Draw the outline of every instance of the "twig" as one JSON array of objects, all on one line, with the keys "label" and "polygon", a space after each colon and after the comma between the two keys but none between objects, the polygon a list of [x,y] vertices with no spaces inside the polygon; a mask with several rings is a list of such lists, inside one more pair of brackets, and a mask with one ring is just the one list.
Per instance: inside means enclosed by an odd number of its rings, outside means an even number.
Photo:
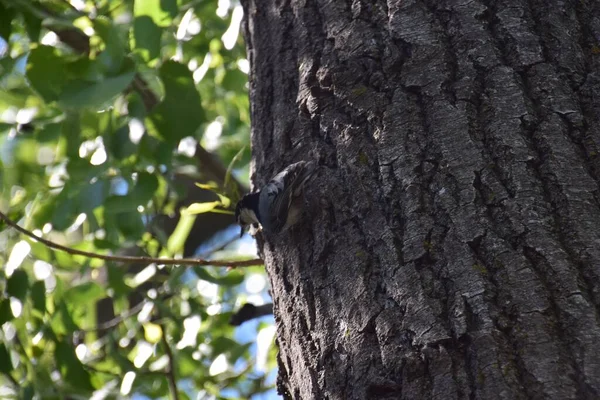
[{"label": "twig", "polygon": [[168,379],[171,400],[179,400],[179,396],[176,383],[175,368],[175,362],[174,358],[173,353],[169,344],[166,337],[166,330],[164,326],[165,325],[161,325],[162,333],[162,342],[165,347],[165,351],[168,358],[168,362],[167,381]]},{"label": "twig", "polygon": [[[103,330],[107,330],[117,326],[123,321],[128,318],[140,312],[147,302],[148,301],[142,301],[136,305],[125,312],[108,321],[105,322],[98,325],[92,329],[94,331]],[[81,330],[79,331],[89,332],[90,330]]]},{"label": "twig", "polygon": [[[110,375],[116,378],[122,379],[123,375],[122,374],[107,370],[99,369],[91,365],[87,364],[83,364],[84,369],[97,373]],[[134,373],[141,375],[155,375],[164,376],[168,374],[164,371],[159,370],[155,371],[152,371],[148,369],[136,369]]]},{"label": "twig", "polygon": [[61,245],[40,237],[17,224],[0,211],[0,219],[4,221],[10,226],[21,233],[41,243],[50,248],[62,251],[72,255],[78,255],[90,258],[99,259],[106,261],[130,263],[153,263],[167,265],[191,265],[223,267],[246,267],[260,265],[264,263],[261,259],[255,259],[238,261],[220,260],[209,260],[197,258],[168,259],[139,256],[116,256],[106,255],[75,249]]}]

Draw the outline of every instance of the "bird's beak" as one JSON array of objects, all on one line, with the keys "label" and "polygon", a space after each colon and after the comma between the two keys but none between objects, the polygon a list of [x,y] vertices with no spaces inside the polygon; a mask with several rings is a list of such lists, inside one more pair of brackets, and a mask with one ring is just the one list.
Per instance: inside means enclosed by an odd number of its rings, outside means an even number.
[{"label": "bird's beak", "polygon": [[240,238],[242,238],[245,232],[245,226],[241,225],[243,226],[240,226]]}]

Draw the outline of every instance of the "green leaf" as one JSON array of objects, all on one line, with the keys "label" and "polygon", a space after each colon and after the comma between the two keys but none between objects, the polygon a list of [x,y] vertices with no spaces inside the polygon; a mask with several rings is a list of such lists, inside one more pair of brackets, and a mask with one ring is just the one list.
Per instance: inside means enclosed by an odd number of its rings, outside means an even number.
[{"label": "green leaf", "polygon": [[137,205],[141,205],[145,206],[152,198],[154,194],[158,188],[158,179],[156,175],[145,172],[140,172],[137,179],[136,183],[132,191],[131,195]]},{"label": "green leaf", "polygon": [[29,37],[32,42],[38,42],[39,40],[42,25],[42,21],[36,16],[29,12],[25,11],[22,14],[24,20],[27,33]]},{"label": "green leaf", "polygon": [[12,29],[12,22],[15,15],[15,9],[8,7],[2,2],[0,2],[0,36],[8,43]]},{"label": "green leaf", "polygon": [[[64,188],[63,191],[59,197],[59,201],[57,201],[51,221],[54,229],[61,231],[67,229],[75,221],[76,215],[76,202],[71,198],[67,197],[67,193]],[[63,192],[65,194],[63,197]]]},{"label": "green leaf", "polygon": [[198,372],[198,361],[194,360],[190,352],[185,352],[183,351],[178,354],[176,366],[178,370],[178,376],[189,376],[193,374]]},{"label": "green leaf", "polygon": [[[19,93],[15,91],[5,90],[0,90],[0,106],[5,107],[12,106],[20,108],[25,108],[29,96],[24,94]],[[0,75],[4,75],[8,71],[4,71],[2,67],[0,67]],[[8,128],[13,126],[11,125],[5,125],[3,124],[2,128]]]},{"label": "green leaf", "polygon": [[101,81],[91,83],[78,80],[69,83],[59,97],[58,100],[63,107],[76,109],[89,108],[97,109],[101,108],[127,88],[135,76],[135,71],[131,71],[114,77],[109,77]]},{"label": "green leaf", "polygon": [[94,389],[91,383],[90,374],[84,369],[83,365],[76,356],[73,347],[69,344],[59,340],[56,344],[55,356],[57,365],[60,372],[65,381],[77,388],[90,391]]},{"label": "green leaf", "polygon": [[42,313],[45,313],[46,309],[46,290],[44,281],[37,281],[32,285],[31,292],[31,298],[33,305],[34,309],[38,310]]},{"label": "green leaf", "polygon": [[122,234],[128,239],[133,240],[137,240],[145,231],[145,226],[142,220],[142,216],[139,212],[135,211],[131,211],[117,214],[115,222],[117,227]]},{"label": "green leaf", "polygon": [[222,80],[221,85],[225,90],[236,92],[240,91],[248,81],[248,76],[237,68],[235,68],[226,71],[225,75]]},{"label": "green leaf", "polygon": [[198,203],[194,203],[189,206],[182,211],[182,215],[200,214],[213,211],[217,207],[221,205],[221,201],[214,201],[212,202]]},{"label": "green leaf", "polygon": [[104,290],[101,286],[96,283],[92,282],[87,282],[71,288],[66,291],[63,296],[63,300],[70,304],[76,305],[89,304],[92,306],[95,301],[105,296]]},{"label": "green leaf", "polygon": [[227,210],[219,209],[216,208],[209,212],[219,214],[231,215],[234,215],[234,212],[230,210]]},{"label": "green leaf", "polygon": [[111,75],[118,73],[121,68],[125,55],[126,48],[121,37],[119,36],[118,31],[109,19],[103,16],[100,16],[94,20],[94,27],[95,31],[102,39],[105,45],[105,49],[98,58],[100,61]]},{"label": "green leaf", "polygon": [[237,343],[229,349],[229,355],[228,360],[232,365],[235,364],[238,359],[248,352],[253,343],[249,343],[241,344]]},{"label": "green leaf", "polygon": [[23,300],[26,296],[29,288],[29,280],[26,272],[22,269],[18,269],[13,272],[11,277],[7,280],[6,289],[7,293],[11,296],[18,298],[19,300]]},{"label": "green leaf", "polygon": [[[173,157],[173,151],[177,142],[168,142],[147,134],[145,134],[142,138],[139,144],[139,154],[145,159],[157,164],[161,164],[170,165]],[[144,121],[149,121],[149,118]]]},{"label": "green leaf", "polygon": [[162,28],[155,23],[152,18],[146,15],[142,15],[135,18],[133,26],[133,42],[132,47],[141,51],[142,56],[145,61],[148,62],[155,59],[160,55],[161,45]]},{"label": "green leaf", "polygon": [[151,18],[157,26],[168,27],[171,23],[173,18],[177,17],[178,10],[176,0],[136,0],[134,4],[134,15],[136,18],[142,16],[147,16]]},{"label": "green leaf", "polygon": [[130,131],[128,126],[124,125],[116,130],[109,138],[106,144],[110,152],[110,154],[119,160],[123,160],[128,157],[134,154],[136,149],[136,145],[130,140]]},{"label": "green leaf", "polygon": [[114,195],[106,198],[104,205],[104,209],[105,213],[110,214],[115,214],[133,211],[137,208],[138,205],[133,198],[129,195],[121,196]]},{"label": "green leaf", "polygon": [[166,61],[160,69],[160,76],[165,89],[165,96],[163,100],[154,110],[149,117],[147,125],[149,132],[159,136],[171,143],[175,143],[185,137],[194,135],[201,123],[205,121],[199,93],[197,91],[191,73],[187,67],[174,61]]},{"label": "green leaf", "polygon": [[104,202],[105,212],[110,214],[135,212],[139,214],[137,211],[137,207],[141,205],[144,206],[151,200],[159,185],[156,175],[145,172],[138,173],[138,178],[135,185],[129,194],[122,196],[115,195],[107,197],[106,201]]},{"label": "green leaf", "polygon": [[79,203],[78,211],[82,213],[90,213],[96,208],[101,206],[108,192],[109,188],[108,182],[102,179],[100,179],[86,186],[84,190],[79,193],[78,203]]},{"label": "green leaf", "polygon": [[215,357],[222,353],[225,353],[239,346],[239,344],[233,340],[226,337],[220,337],[215,338],[211,341],[212,349],[211,355]]},{"label": "green leaf", "polygon": [[79,112],[67,111],[66,113],[66,117],[62,125],[62,134],[66,142],[66,155],[69,159],[70,162],[79,159],[79,149],[81,142],[81,120]]},{"label": "green leaf", "polygon": [[222,276],[215,276],[208,272],[204,267],[197,266],[193,268],[198,278],[202,279],[209,282],[217,284],[217,285],[232,286],[238,285],[242,283],[244,279],[244,273],[237,269],[233,269]]},{"label": "green leaf", "polygon": [[108,277],[108,281],[109,287],[113,290],[115,298],[122,296],[130,292],[131,288],[125,283],[125,269],[119,266],[108,264],[107,267]]},{"label": "green leaf", "polygon": [[47,102],[51,102],[57,100],[62,91],[67,79],[65,72],[65,61],[58,53],[57,49],[49,46],[42,45],[30,51],[26,71],[27,78],[36,92]]},{"label": "green leaf", "polygon": [[79,328],[75,323],[64,301],[60,301],[57,305],[54,313],[51,318],[50,325],[53,331],[57,335],[66,335],[71,333],[79,329]]},{"label": "green leaf", "polygon": [[227,197],[218,193],[215,194],[219,197],[221,203],[224,208],[229,208],[231,204],[231,200]]},{"label": "green leaf", "polygon": [[219,189],[219,186],[214,182],[210,182],[205,184],[201,183],[196,183],[195,185],[200,188],[203,189],[207,190],[214,191]]},{"label": "green leaf", "polygon": [[10,355],[4,343],[0,343],[0,360],[4,360],[0,363],[0,372],[4,373],[5,374],[9,374],[13,371]]},{"label": "green leaf", "polygon": [[196,219],[195,215],[185,214],[181,214],[180,218],[177,225],[175,229],[169,238],[167,244],[167,249],[171,254],[175,254],[182,250],[184,246],[186,240],[193,226]]},{"label": "green leaf", "polygon": [[160,325],[148,322],[143,325],[144,331],[144,338],[150,343],[154,344],[158,343],[161,339],[163,335],[162,329]]},{"label": "green leaf", "polygon": [[0,326],[6,322],[10,321],[14,318],[10,305],[10,300],[8,299],[0,299]]}]

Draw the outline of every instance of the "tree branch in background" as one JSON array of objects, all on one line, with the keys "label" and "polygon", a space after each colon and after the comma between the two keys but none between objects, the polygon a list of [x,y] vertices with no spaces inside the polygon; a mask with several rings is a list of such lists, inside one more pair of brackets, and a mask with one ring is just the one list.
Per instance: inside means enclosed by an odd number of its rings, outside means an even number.
[{"label": "tree branch in background", "polygon": [[265,316],[273,313],[273,303],[268,303],[263,305],[257,306],[250,303],[246,303],[234,314],[231,317],[229,323],[233,326],[238,326],[247,321]]},{"label": "tree branch in background", "polygon": [[169,385],[170,396],[171,400],[179,400],[179,395],[176,383],[177,382],[175,374],[175,362],[173,353],[169,343],[166,338],[166,330],[164,326],[165,325],[161,325],[162,333],[161,340],[165,348],[165,352],[168,358],[168,363],[167,378]]},{"label": "tree branch in background", "polygon": [[4,221],[8,225],[25,235],[40,242],[50,248],[68,253],[74,255],[78,255],[90,258],[100,259],[106,261],[134,263],[154,263],[168,265],[197,265],[204,266],[209,265],[217,267],[246,267],[264,264],[261,259],[255,259],[238,261],[216,260],[209,260],[197,258],[167,259],[150,257],[136,256],[117,256],[105,255],[71,248],[61,245],[40,237],[32,232],[20,226],[0,211],[0,219]]}]

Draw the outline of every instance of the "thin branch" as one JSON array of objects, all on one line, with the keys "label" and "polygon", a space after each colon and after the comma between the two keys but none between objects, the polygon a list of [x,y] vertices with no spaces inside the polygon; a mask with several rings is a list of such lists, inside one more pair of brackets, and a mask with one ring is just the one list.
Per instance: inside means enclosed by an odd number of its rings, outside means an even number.
[{"label": "thin branch", "polygon": [[[120,379],[124,378],[122,374],[107,370],[97,368],[91,365],[87,364],[83,364],[84,369],[88,370],[95,373],[105,374],[110,375],[116,378]],[[146,369],[136,369],[134,373],[141,375],[155,375],[164,376],[168,375],[167,372],[161,370],[153,371]]]},{"label": "thin branch", "polygon": [[164,326],[165,325],[161,325],[162,333],[162,342],[165,347],[165,351],[168,358],[168,365],[167,378],[169,385],[170,396],[171,400],[179,400],[179,395],[176,383],[175,368],[175,362],[173,353],[169,343],[166,338],[166,330]]},{"label": "thin branch", "polygon": [[72,255],[77,255],[107,261],[129,263],[143,263],[148,264],[153,263],[167,265],[193,265],[223,267],[246,267],[260,265],[264,263],[261,259],[255,259],[238,261],[228,260],[209,260],[197,258],[167,259],[150,257],[136,256],[116,256],[106,255],[75,249],[58,244],[43,238],[20,226],[0,211],[0,219],[19,232],[41,243],[50,248],[62,251]]},{"label": "thin branch", "polygon": [[107,330],[115,327],[125,320],[131,317],[140,312],[147,302],[148,301],[142,301],[136,305],[125,312],[108,321],[105,322],[98,325],[92,329],[82,330],[77,331],[80,332],[87,333],[92,331]]},{"label": "thin branch", "polygon": [[233,326],[238,326],[247,321],[271,314],[273,314],[273,304],[269,303],[257,306],[250,303],[246,303],[235,313],[230,317],[229,323]]}]

